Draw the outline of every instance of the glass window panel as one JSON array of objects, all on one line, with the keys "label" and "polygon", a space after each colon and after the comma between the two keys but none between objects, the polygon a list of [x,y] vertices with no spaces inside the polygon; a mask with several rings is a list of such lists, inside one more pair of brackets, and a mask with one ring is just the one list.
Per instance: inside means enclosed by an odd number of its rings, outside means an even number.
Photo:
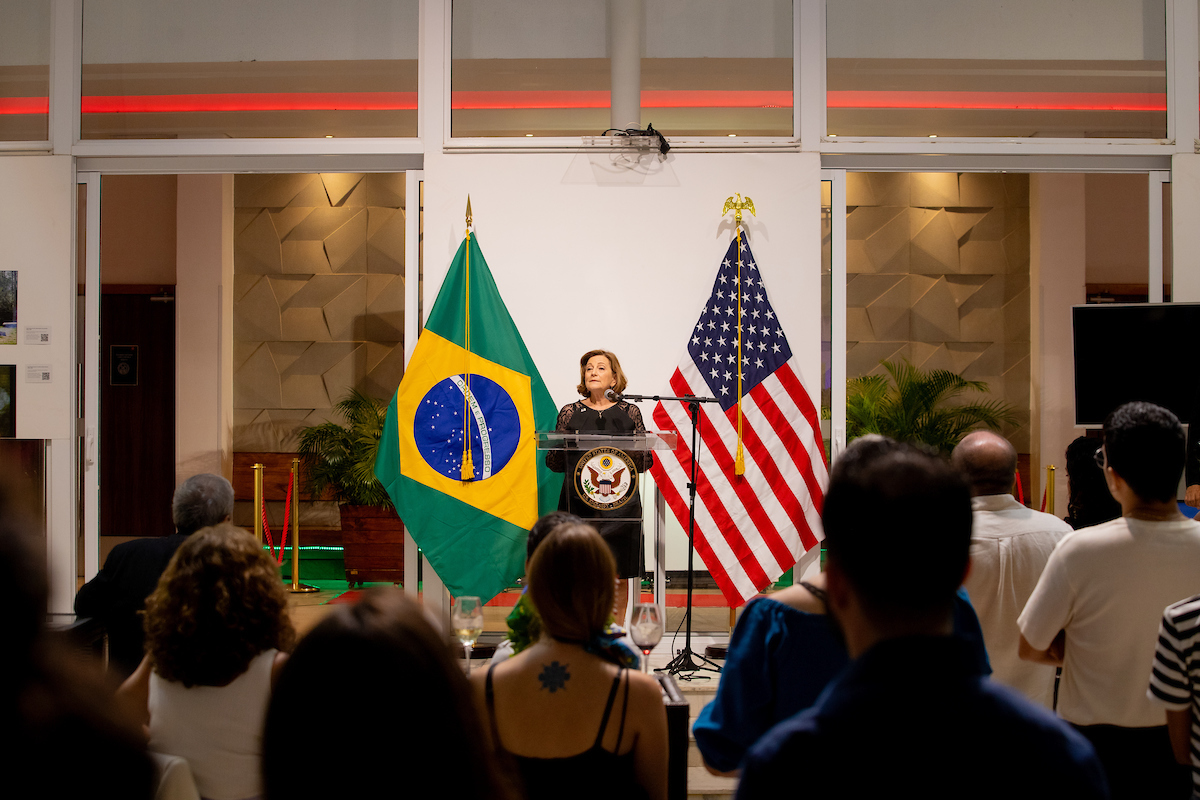
[{"label": "glass window panel", "polygon": [[672,0],[645,0],[645,56],[641,63],[642,120],[669,135],[793,136],[793,29],[791,0],[745,0],[736,4],[723,0],[694,0],[685,4]]},{"label": "glass window panel", "polygon": [[[452,135],[458,137],[521,136],[596,136],[609,129],[612,80],[610,7],[608,0],[454,0],[452,42]],[[695,135],[792,136],[792,0],[748,0],[734,5],[723,0],[695,0],[686,4],[664,0],[642,0],[640,79],[642,127],[651,124],[669,136]]]},{"label": "glass window panel", "polygon": [[955,136],[1103,138],[1166,138],[1165,0],[1099,0],[1084,4],[1071,0],[1015,0],[1001,4],[960,3],[953,0],[842,0],[827,5],[827,72],[828,134],[840,136]]},{"label": "glass window panel", "polygon": [[162,3],[155,0],[86,0],[84,7],[82,98],[82,139],[133,138],[404,137],[417,136],[418,0],[344,0],[338,4],[311,0],[208,0],[202,3]]},{"label": "glass window panel", "polygon": [[50,20],[50,0],[0,0],[0,141],[48,141],[49,75],[51,25]]}]

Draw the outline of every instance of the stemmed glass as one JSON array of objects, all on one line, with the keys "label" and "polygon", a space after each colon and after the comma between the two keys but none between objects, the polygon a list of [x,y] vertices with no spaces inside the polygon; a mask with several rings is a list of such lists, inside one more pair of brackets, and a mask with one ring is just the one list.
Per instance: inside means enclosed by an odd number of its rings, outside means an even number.
[{"label": "stemmed glass", "polygon": [[482,632],[484,622],[483,605],[479,597],[475,596],[461,596],[456,599],[454,605],[451,617],[452,628],[457,638],[464,645],[467,665],[467,674],[470,673],[472,647]]},{"label": "stemmed glass", "polygon": [[642,651],[644,656],[643,661],[644,672],[649,672],[648,657],[655,646],[661,641],[664,630],[663,620],[659,607],[655,604],[645,604],[639,603],[634,605],[631,617],[631,639]]}]

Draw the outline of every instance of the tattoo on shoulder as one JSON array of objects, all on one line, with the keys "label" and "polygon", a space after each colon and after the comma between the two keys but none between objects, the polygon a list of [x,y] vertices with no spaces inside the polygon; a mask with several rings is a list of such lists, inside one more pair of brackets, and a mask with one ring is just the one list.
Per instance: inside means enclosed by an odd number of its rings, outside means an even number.
[{"label": "tattoo on shoulder", "polygon": [[561,664],[557,661],[553,661],[549,664],[543,664],[543,670],[537,676],[542,685],[541,688],[549,690],[552,694],[561,689],[565,689],[565,684],[571,677],[568,670],[569,664]]}]

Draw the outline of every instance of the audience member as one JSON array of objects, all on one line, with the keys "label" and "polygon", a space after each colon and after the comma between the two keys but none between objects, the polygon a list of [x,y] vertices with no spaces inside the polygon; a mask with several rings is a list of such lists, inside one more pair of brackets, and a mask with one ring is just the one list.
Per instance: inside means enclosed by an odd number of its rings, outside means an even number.
[{"label": "audience member", "polygon": [[188,760],[200,795],[208,800],[239,800],[261,795],[261,745],[263,724],[273,681],[291,646],[294,633],[287,611],[287,598],[275,563],[247,531],[227,523],[196,532],[178,549],[148,601],[145,616],[147,655],[120,691],[148,723],[149,749]]},{"label": "audience member", "polygon": [[1192,798],[1200,798],[1200,682],[1200,595],[1195,595],[1166,607],[1161,624],[1148,693],[1150,699],[1162,704],[1166,709],[1168,729],[1175,758],[1181,764],[1192,768]]},{"label": "audience member", "polygon": [[623,666],[633,654],[603,633],[613,607],[616,567],[611,551],[593,527],[581,523],[557,526],[534,551],[529,570],[529,590],[541,621],[542,634],[538,641],[511,659],[471,678],[479,704],[485,709],[495,751],[515,762],[529,800],[564,797],[580,798],[645,797],[656,800],[666,798],[668,753],[666,715],[656,679]]},{"label": "audience member", "polygon": [[1053,708],[1055,667],[1023,661],[1018,654],[1020,635],[1016,620],[1032,592],[1055,545],[1072,528],[1056,517],[1027,508],[1011,495],[1017,468],[1017,451],[1006,439],[990,431],[975,431],[964,438],[952,453],[952,466],[967,480],[972,497],[973,527],[970,550],[971,566],[964,583],[981,624],[994,672],[992,678],[1023,693],[1026,697],[1048,708]]},{"label": "audience member", "polygon": [[1165,606],[1195,592],[1200,570],[1200,525],[1181,515],[1175,497],[1184,465],[1184,434],[1178,419],[1168,410],[1148,403],[1136,402],[1123,405],[1105,419],[1102,455],[1108,487],[1123,509],[1121,519],[1076,531],[1062,539],[1050,559],[1018,622],[1021,631],[1020,656],[1042,663],[1064,665],[1057,712],[1091,740],[1106,770],[1114,797],[1187,797],[1190,789],[1189,772],[1174,761],[1163,708],[1146,698],[1146,669],[1154,660],[1156,631]]},{"label": "audience member", "polygon": [[[540,624],[528,591],[528,581],[526,576],[525,585],[519,598],[506,620],[508,631],[507,638],[497,647],[490,664],[498,664],[523,650],[540,638]],[[531,528],[527,538],[527,554],[525,562],[525,573],[528,577],[530,563],[533,553],[544,538],[559,524],[583,522],[579,517],[568,512],[554,511],[539,518]]]},{"label": "audience member", "polygon": [[[386,797],[420,774],[438,782],[447,796],[455,793],[497,800],[514,796],[489,749],[469,685],[446,640],[435,631],[419,606],[391,588],[370,591],[354,606],[339,606],[300,641],[281,672],[267,713],[263,745],[264,790],[267,800],[290,800],[299,796],[340,797],[349,791],[364,797]],[[313,736],[310,732],[350,727],[354,729],[334,736]]]},{"label": "audience member", "polygon": [[1107,522],[1121,516],[1121,507],[1109,490],[1103,470],[1096,461],[1096,455],[1100,449],[1100,440],[1087,437],[1079,437],[1068,445],[1065,456],[1068,481],[1068,514],[1064,521],[1074,530]]},{"label": "audience member", "polygon": [[5,652],[0,661],[0,765],[5,765],[6,781],[14,795],[72,799],[94,796],[149,799],[154,793],[156,779],[153,765],[138,740],[136,725],[120,716],[98,670],[93,673],[73,654],[51,639],[45,627],[48,593],[42,540],[0,508],[0,585],[4,585],[9,604]]},{"label": "audience member", "polygon": [[[911,445],[890,442],[888,446],[847,452],[834,464],[823,512],[828,557],[826,575],[829,610],[843,634],[853,661],[810,709],[775,727],[749,751],[744,763],[738,798],[771,798],[798,779],[813,796],[851,798],[912,794],[924,797],[1004,797],[1073,798],[1106,796],[1103,773],[1088,742],[1044,709],[980,674],[968,645],[951,636],[953,598],[968,568],[972,516],[968,488],[943,460]],[[913,557],[915,543],[921,542],[920,557]]]},{"label": "audience member", "polygon": [[[850,661],[836,625],[828,615],[824,572],[787,589],[751,601],[740,616],[731,640],[715,699],[703,708],[693,726],[693,733],[707,769],[717,775],[736,775],[747,750],[774,725],[811,706],[826,686]],[[970,643],[978,670],[985,675],[991,672],[982,630],[965,592],[960,589],[954,599],[954,636]],[[858,453],[890,448],[894,443],[885,437],[869,436],[852,441],[849,450]]]},{"label": "audience member", "polygon": [[169,536],[141,538],[119,544],[113,548],[99,573],[79,590],[74,604],[77,615],[97,618],[107,627],[110,668],[122,678],[132,673],[143,658],[144,642],[141,615],[146,597],[154,590],[163,571],[179,546],[195,531],[230,519],[234,502],[233,490],[228,481],[218,475],[200,474],[188,479],[176,489],[172,502],[172,517],[177,530]]}]

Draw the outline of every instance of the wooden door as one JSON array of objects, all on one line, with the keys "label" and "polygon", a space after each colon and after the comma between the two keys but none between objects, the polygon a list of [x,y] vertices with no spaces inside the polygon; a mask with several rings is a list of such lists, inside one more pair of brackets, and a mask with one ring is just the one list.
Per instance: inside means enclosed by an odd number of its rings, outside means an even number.
[{"label": "wooden door", "polygon": [[174,532],[170,508],[175,476],[175,306],[168,294],[105,286],[101,299],[100,418],[100,531],[102,535],[125,536],[163,536]]}]

